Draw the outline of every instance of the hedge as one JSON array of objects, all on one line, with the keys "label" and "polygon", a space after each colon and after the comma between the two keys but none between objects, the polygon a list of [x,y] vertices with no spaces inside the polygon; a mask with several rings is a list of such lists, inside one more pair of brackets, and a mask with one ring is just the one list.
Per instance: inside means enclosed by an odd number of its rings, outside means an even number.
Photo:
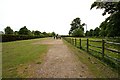
[{"label": "hedge", "polygon": [[3,34],[2,37],[2,42],[6,42],[19,40],[25,40],[29,39],[42,38],[46,36],[34,36],[22,35],[9,35]]}]

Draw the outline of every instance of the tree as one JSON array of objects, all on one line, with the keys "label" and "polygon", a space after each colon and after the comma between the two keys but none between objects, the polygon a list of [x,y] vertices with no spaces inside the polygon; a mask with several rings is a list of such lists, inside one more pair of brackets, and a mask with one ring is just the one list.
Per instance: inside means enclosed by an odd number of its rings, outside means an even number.
[{"label": "tree", "polygon": [[100,30],[99,35],[102,37],[108,36],[107,35],[106,29],[107,23],[105,21],[101,23],[99,27],[100,27]]},{"label": "tree", "polygon": [[103,16],[107,14],[105,13],[112,14],[116,13],[120,11],[120,1],[118,2],[109,2],[109,0],[105,0],[104,2],[104,0],[100,2],[98,2],[97,0],[92,4],[90,9],[94,8],[95,6],[97,10],[98,9],[104,9],[104,12],[102,14]]},{"label": "tree", "polygon": [[91,31],[87,31],[87,36],[91,37],[94,36],[94,30],[92,29],[89,30]]},{"label": "tree", "polygon": [[13,34],[13,30],[9,27],[11,26],[7,26],[4,30],[5,30],[5,34]]},{"label": "tree", "polygon": [[120,1],[118,2],[109,2],[109,0],[105,0],[107,1],[99,2],[95,2],[91,5],[91,9],[95,7],[98,9],[104,9],[104,12],[102,14],[103,16],[107,14],[106,13],[110,14],[111,15],[107,18],[106,19],[105,21],[101,23],[100,27],[101,29],[100,33],[103,37],[103,33],[107,34],[106,35],[106,36],[111,37],[120,36],[120,30],[119,32],[120,28],[120,25],[119,27],[120,23]]},{"label": "tree", "polygon": [[56,35],[55,32],[52,32],[51,35],[54,36]]},{"label": "tree", "polygon": [[79,37],[83,37],[84,31],[83,33],[82,29],[78,28],[80,29],[75,29],[72,34],[74,36]]},{"label": "tree", "polygon": [[[79,34],[79,36],[83,36],[84,32],[84,28],[82,27],[86,24],[85,23],[81,24],[81,22],[80,18],[75,18],[70,25],[71,25],[71,28],[69,32],[69,36],[71,34],[75,36],[75,35],[78,36]],[[81,32],[77,32],[80,31],[81,31]],[[78,30],[77,31],[77,29],[78,29]],[[81,29],[82,30],[80,30],[80,29]],[[77,33],[78,33],[78,34],[77,35]],[[81,34],[82,32],[82,35]]]},{"label": "tree", "polygon": [[85,36],[88,36],[89,31],[87,30],[85,34]]},{"label": "tree", "polygon": [[99,35],[100,30],[97,26],[94,30],[93,35],[94,33],[94,36],[98,37]]},{"label": "tree", "polygon": [[17,35],[18,35],[18,31],[15,31],[14,34]]},{"label": "tree", "polygon": [[50,36],[45,32],[41,33],[46,37]]},{"label": "tree", "polygon": [[34,30],[34,35],[38,35],[38,36],[42,33],[40,31],[36,30],[35,32]]},{"label": "tree", "polygon": [[21,28],[18,33],[21,35],[30,35],[31,31],[26,28],[26,26],[25,26]]}]

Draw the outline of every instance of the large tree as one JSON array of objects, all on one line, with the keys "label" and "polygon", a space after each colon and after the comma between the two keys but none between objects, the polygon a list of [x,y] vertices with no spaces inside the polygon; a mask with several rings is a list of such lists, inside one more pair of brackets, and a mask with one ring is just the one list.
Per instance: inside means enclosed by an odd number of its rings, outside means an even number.
[{"label": "large tree", "polygon": [[111,15],[107,18],[106,19],[105,21],[101,23],[100,28],[101,28],[101,32],[99,32],[103,35],[104,32],[106,35],[107,36],[115,37],[116,36],[120,36],[120,30],[119,32],[120,28],[120,1],[118,2],[109,2],[109,0],[104,0],[106,1],[99,2],[95,2],[91,5],[91,9],[95,7],[98,9],[104,9],[104,12],[102,14],[103,16],[107,14],[106,13],[110,14]]},{"label": "large tree", "polygon": [[[71,28],[69,32],[69,36],[71,33],[74,37],[75,35],[75,34],[80,37],[81,36],[83,36],[84,32],[84,28],[82,27],[86,24],[85,23],[81,24],[81,22],[80,18],[75,18],[70,25],[71,25]],[[78,29],[78,30],[77,31],[77,29]],[[80,32],[79,33],[79,31],[80,31]]]},{"label": "large tree", "polygon": [[11,26],[7,26],[4,30],[5,30],[5,34],[13,34],[13,30],[9,27]]},{"label": "large tree", "polygon": [[31,31],[26,28],[28,27],[25,26],[21,28],[18,33],[21,35],[30,35]]}]

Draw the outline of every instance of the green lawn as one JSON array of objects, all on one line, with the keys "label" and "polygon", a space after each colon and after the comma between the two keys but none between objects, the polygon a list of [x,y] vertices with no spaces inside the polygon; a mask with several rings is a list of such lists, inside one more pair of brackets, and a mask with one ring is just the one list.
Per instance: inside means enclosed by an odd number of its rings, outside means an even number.
[{"label": "green lawn", "polygon": [[44,38],[42,38],[40,39],[24,40],[19,41],[9,42],[2,43],[2,71],[3,69],[2,73],[2,77],[6,78],[7,77],[18,77],[17,72],[16,70],[19,65],[24,64],[25,64],[36,61],[37,59],[41,58],[40,60],[42,61],[43,54],[46,53],[48,45],[47,47],[47,45],[35,44],[32,43],[39,41],[46,39]]}]

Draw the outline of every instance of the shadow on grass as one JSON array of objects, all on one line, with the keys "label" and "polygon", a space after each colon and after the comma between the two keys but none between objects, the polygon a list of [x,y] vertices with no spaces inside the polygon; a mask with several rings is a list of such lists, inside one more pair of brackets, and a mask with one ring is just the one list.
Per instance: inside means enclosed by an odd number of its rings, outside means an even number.
[{"label": "shadow on grass", "polygon": [[111,67],[117,72],[118,72],[118,75],[120,75],[120,63],[118,62],[114,62],[114,61],[110,59],[105,56],[106,57],[102,58],[101,54],[97,53],[93,51],[91,51],[87,52],[86,49],[85,49],[81,47],[82,48],[76,47],[78,48],[93,56],[106,64]]}]

